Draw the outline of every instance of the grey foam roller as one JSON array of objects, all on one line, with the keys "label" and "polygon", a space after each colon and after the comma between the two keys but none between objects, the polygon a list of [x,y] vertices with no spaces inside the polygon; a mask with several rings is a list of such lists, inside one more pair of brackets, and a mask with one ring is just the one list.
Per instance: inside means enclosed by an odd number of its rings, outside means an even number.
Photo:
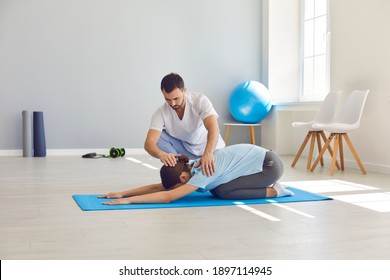
[{"label": "grey foam roller", "polygon": [[33,149],[32,147],[33,143],[32,132],[32,117],[31,112],[27,111],[22,111],[23,129],[23,157],[32,157],[33,153]]}]

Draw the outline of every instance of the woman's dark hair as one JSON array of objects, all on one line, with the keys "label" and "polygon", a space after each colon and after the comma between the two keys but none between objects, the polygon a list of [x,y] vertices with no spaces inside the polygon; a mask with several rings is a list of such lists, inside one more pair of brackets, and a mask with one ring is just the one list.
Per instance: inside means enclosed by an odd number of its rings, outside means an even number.
[{"label": "woman's dark hair", "polygon": [[180,75],[179,75],[175,73],[170,73],[163,78],[161,82],[161,90],[163,90],[168,93],[172,92],[175,88],[178,88],[182,90],[185,88],[184,82]]},{"label": "woman's dark hair", "polygon": [[178,159],[178,160],[177,164],[173,167],[163,165],[160,170],[160,175],[163,186],[165,189],[169,189],[180,183],[180,175],[183,171],[187,171],[187,167],[189,160],[188,156],[184,155],[181,155]]}]

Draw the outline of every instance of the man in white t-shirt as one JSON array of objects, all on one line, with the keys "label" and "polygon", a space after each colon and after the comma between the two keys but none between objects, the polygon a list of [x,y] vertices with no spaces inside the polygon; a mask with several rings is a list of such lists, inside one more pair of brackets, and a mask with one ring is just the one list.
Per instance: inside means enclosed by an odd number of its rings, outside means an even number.
[{"label": "man in white t-shirt", "polygon": [[191,159],[200,159],[199,164],[204,175],[211,176],[215,171],[214,157],[213,153],[215,149],[219,149],[225,147],[225,143],[220,134],[217,119],[218,115],[209,99],[204,94],[187,91],[182,78],[178,74],[172,73],[165,76],[161,82],[161,90],[166,102],[156,110],[152,118],[150,127],[144,145],[145,150],[152,156],[160,159],[163,164],[167,166],[176,166],[176,157],[181,154],[185,154]]}]

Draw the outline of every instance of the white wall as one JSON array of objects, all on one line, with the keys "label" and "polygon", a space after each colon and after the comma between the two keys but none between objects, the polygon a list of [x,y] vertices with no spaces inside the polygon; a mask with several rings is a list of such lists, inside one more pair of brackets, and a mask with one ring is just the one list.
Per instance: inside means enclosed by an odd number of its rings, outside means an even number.
[{"label": "white wall", "polygon": [[222,123],[231,118],[227,106],[230,92],[236,84],[248,79],[261,80],[261,1],[256,0],[43,0],[0,0],[0,150],[22,149],[22,110],[44,111],[47,149],[60,149],[108,148],[112,146],[134,148],[142,148],[152,112],[164,101],[160,90],[160,82],[163,76],[171,72],[177,72],[183,76],[190,90],[203,92],[209,96],[220,115],[221,130],[225,130]]},{"label": "white wall", "polygon": [[[343,89],[346,94],[355,89],[371,89],[369,94],[363,115],[360,129],[350,134],[351,139],[364,164],[373,170],[390,173],[390,151],[388,143],[390,142],[390,61],[390,19],[389,15],[390,7],[390,1],[376,0],[345,0],[331,2],[331,34],[332,40],[331,55],[331,87],[335,89]],[[353,161],[353,157],[348,153],[347,157]]]}]

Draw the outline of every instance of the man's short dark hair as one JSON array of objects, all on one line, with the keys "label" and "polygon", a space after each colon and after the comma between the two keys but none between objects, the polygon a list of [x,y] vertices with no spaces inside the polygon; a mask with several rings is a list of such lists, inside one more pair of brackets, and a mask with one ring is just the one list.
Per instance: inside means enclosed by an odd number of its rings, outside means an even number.
[{"label": "man's short dark hair", "polygon": [[182,90],[185,88],[184,82],[180,75],[179,75],[175,73],[170,73],[163,78],[161,82],[161,91],[163,91],[163,90],[168,93],[172,92],[174,89],[178,88]]}]

